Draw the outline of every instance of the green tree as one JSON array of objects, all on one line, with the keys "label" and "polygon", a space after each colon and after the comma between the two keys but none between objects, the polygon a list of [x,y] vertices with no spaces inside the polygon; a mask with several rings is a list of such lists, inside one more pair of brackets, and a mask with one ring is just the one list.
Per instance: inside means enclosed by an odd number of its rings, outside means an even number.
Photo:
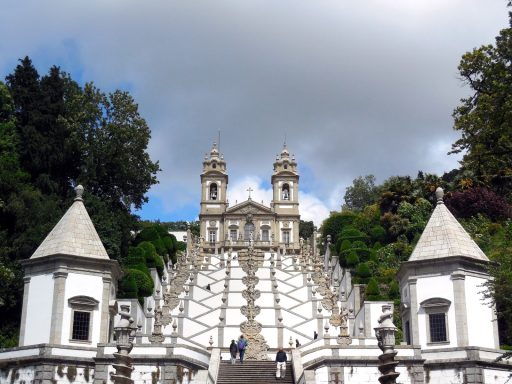
[{"label": "green tree", "polygon": [[366,207],[376,202],[378,195],[378,189],[375,184],[375,175],[367,175],[365,176],[360,176],[353,180],[352,186],[347,187],[344,197],[345,204],[344,207],[351,210],[361,211]]},{"label": "green tree", "polygon": [[344,212],[331,212],[329,217],[322,222],[321,230],[322,236],[324,240],[327,238],[327,234],[331,236],[332,241],[335,241],[338,235],[345,226],[351,225],[357,216],[357,214],[350,211]]},{"label": "green tree", "polygon": [[69,192],[69,181],[77,176],[79,158],[76,154],[77,148],[72,129],[65,123],[66,109],[66,101],[69,97],[67,89],[72,82],[55,66],[50,69],[48,74],[40,78],[30,59],[26,56],[16,68],[14,72],[6,78],[16,107],[16,123],[20,140],[19,153],[22,167],[30,174],[33,184],[47,194],[56,193],[61,196],[66,196]]},{"label": "green tree", "polygon": [[[127,255],[131,238],[130,231],[138,229],[137,217],[130,212],[133,207],[140,207],[147,199],[145,195],[151,185],[156,183],[157,162],[152,162],[147,153],[147,146],[150,135],[149,127],[139,114],[137,105],[127,92],[116,91],[107,95],[91,84],[81,87],[57,67],[53,67],[41,78],[27,56],[6,79],[7,86],[0,82],[0,306],[2,314],[0,318],[0,347],[15,344],[20,312],[23,274],[19,261],[29,257],[49,232],[72,202],[74,185],[81,182],[85,187],[84,199],[91,218],[110,257],[122,261]],[[160,258],[151,261],[160,270]],[[132,282],[143,282],[144,278],[134,278]]]},{"label": "green tree", "polygon": [[77,128],[81,149],[81,169],[78,181],[89,188],[93,194],[108,200],[122,203],[128,211],[133,207],[139,209],[147,199],[145,194],[151,186],[157,183],[156,174],[160,169],[158,163],[152,161],[146,151],[150,136],[150,131],[144,119],[140,116],[137,105],[127,92],[116,91],[107,95],[103,93],[92,84],[88,83],[84,87],[83,92],[79,92],[72,101],[74,110],[80,110],[88,112],[71,116],[68,122]]},{"label": "green tree", "polygon": [[471,95],[462,99],[460,105],[454,110],[454,128],[461,133],[461,138],[453,144],[451,153],[457,153],[464,152],[462,163],[463,167],[472,171],[476,180],[480,183],[492,186],[494,190],[509,195],[512,188],[512,94],[510,90],[512,86],[512,71],[510,64],[512,57],[512,27],[502,29],[497,37],[494,45],[485,45],[464,54],[458,67],[461,78],[469,87]]},{"label": "green tree", "polygon": [[306,221],[300,220],[299,225],[299,234],[300,238],[306,239],[310,239],[313,235],[315,228],[313,221]]}]

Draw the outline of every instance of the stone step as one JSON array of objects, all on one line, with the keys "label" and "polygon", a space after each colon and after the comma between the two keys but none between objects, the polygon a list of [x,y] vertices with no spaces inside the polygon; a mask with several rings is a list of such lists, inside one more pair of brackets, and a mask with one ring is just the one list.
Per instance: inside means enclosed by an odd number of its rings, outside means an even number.
[{"label": "stone step", "polygon": [[291,363],[287,361],[286,368],[286,378],[277,380],[275,377],[276,371],[276,363],[272,361],[263,361],[245,360],[242,364],[237,360],[237,364],[231,364],[230,361],[223,361],[220,366],[217,384],[266,384],[276,382],[287,384],[294,384]]}]

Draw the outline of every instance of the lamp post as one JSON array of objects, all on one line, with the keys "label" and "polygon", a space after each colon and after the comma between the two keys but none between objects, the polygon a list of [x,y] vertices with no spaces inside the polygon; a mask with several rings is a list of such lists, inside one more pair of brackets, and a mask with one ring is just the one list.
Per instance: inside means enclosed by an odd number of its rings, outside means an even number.
[{"label": "lamp post", "polygon": [[115,359],[113,366],[116,371],[112,376],[115,384],[133,384],[133,380],[131,378],[131,374],[133,370],[131,365],[132,359],[129,354],[133,347],[133,342],[137,328],[132,325],[134,321],[131,317],[129,311],[129,306],[125,305],[121,305],[121,309],[120,313],[121,318],[114,330],[116,337],[116,345],[118,352],[113,354]]},{"label": "lamp post", "polygon": [[378,341],[378,345],[382,352],[382,353],[379,357],[380,363],[378,368],[381,373],[378,381],[383,384],[395,384],[399,373],[395,372],[395,368],[399,363],[393,359],[397,353],[394,349],[396,328],[391,319],[392,319],[391,304],[382,305],[382,313],[378,321],[380,325],[374,329]]}]

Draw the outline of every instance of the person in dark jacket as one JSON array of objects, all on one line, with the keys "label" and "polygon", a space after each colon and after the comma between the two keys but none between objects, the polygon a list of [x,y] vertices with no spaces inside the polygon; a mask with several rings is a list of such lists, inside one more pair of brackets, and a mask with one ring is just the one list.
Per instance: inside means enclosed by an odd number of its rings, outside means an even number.
[{"label": "person in dark jacket", "polygon": [[232,340],[230,346],[231,363],[231,364],[235,364],[237,356],[238,350],[237,343],[236,345],[235,340]]},{"label": "person in dark jacket", "polygon": [[275,362],[276,360],[277,366],[276,375],[276,379],[283,379],[285,378],[286,366],[287,356],[283,349],[284,348],[280,348],[276,355]]}]

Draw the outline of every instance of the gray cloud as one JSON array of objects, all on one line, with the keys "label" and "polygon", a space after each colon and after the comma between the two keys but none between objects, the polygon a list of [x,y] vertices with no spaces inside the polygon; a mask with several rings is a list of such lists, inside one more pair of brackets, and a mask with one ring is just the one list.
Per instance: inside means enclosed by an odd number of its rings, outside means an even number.
[{"label": "gray cloud", "polygon": [[466,91],[458,79],[456,68],[462,54],[476,46],[492,42],[499,29],[507,25],[507,11],[503,0],[436,0],[296,1],[227,1],[52,1],[33,1],[4,3],[0,26],[1,36],[12,36],[0,42],[0,71],[4,74],[11,72],[17,58],[29,54],[41,69],[56,63],[76,77],[94,81],[104,90],[125,87],[131,91],[152,128],[151,154],[162,164],[161,184],[150,192],[167,201],[170,212],[184,205],[197,204],[202,156],[222,130],[222,146],[233,183],[249,174],[269,181],[274,157],[280,149],[285,136],[300,165],[310,171],[305,188],[331,208],[339,207],[344,189],[357,175],[374,173],[380,181],[393,174],[415,174],[419,169],[429,172],[444,172],[456,166],[457,159],[445,155],[457,135],[452,129],[451,112]]}]

